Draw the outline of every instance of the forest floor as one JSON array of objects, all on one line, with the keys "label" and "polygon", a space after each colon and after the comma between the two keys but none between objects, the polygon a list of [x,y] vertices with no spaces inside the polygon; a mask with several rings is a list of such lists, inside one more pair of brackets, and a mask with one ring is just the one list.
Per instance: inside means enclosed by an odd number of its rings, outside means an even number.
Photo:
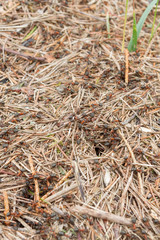
[{"label": "forest floor", "polygon": [[[132,34],[132,4],[129,2],[125,43],[125,51],[122,53],[122,44],[125,9],[125,1],[88,0],[7,0],[0,3],[0,11],[0,134],[0,240],[48,239],[109,240],[113,239],[156,240],[160,239],[160,66],[160,35],[159,29],[149,44],[150,35],[153,19],[154,9],[150,14],[144,25],[139,38],[136,52],[128,53],[126,49]],[[135,1],[136,16],[138,20],[148,5],[148,1]]]}]

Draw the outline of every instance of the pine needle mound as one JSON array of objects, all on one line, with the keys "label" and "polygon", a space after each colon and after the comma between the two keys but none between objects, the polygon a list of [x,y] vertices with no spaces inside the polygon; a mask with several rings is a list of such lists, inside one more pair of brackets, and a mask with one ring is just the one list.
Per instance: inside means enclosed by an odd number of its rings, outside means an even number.
[{"label": "pine needle mound", "polygon": [[[117,0],[113,1],[83,0],[37,0],[19,1],[5,0],[0,5],[0,123],[0,239],[5,240],[28,239],[39,240],[48,239],[109,240],[113,239],[160,240],[160,84],[160,36],[159,29],[149,45],[149,40],[154,11],[151,12],[141,32],[138,43],[136,52],[131,53],[121,52],[125,7],[124,2]],[[129,2],[126,31],[125,50],[132,34],[132,6]],[[135,3],[136,15],[139,19],[149,2],[143,0]]]}]

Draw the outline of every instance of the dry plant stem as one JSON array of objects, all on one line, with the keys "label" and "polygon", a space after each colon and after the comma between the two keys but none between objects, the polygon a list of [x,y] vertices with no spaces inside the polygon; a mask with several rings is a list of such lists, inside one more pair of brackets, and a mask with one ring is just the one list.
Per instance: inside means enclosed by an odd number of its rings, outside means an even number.
[{"label": "dry plant stem", "polygon": [[66,159],[70,161],[69,157],[67,156],[58,144],[57,145],[58,148],[64,156],[65,158],[66,156]]},{"label": "dry plant stem", "polygon": [[156,205],[159,209],[159,204],[156,198],[154,193],[153,192],[151,185],[149,185],[149,188],[155,202],[155,204],[153,205]]},{"label": "dry plant stem", "polygon": [[125,217],[118,216],[114,214],[107,212],[97,209],[92,209],[82,206],[76,206],[72,208],[71,209],[72,212],[76,212],[80,214],[87,214],[93,217],[99,218],[113,222],[129,226],[133,225],[132,224],[132,223],[131,219],[123,218]]},{"label": "dry plant stem", "polygon": [[10,217],[6,215],[9,213],[9,204],[7,191],[3,191],[4,202],[4,206],[5,210],[4,213],[6,221],[5,224],[8,225],[9,223],[9,221]]},{"label": "dry plant stem", "polygon": [[29,231],[30,232],[35,233],[35,229],[34,231],[22,218],[18,217],[19,218],[15,218]]},{"label": "dry plant stem", "polygon": [[55,206],[51,206],[51,209],[58,214],[62,216],[65,216],[66,212],[64,212],[60,209]]},{"label": "dry plant stem", "polygon": [[122,194],[121,201],[121,215],[125,214],[124,213],[124,207],[126,195],[131,182],[133,177],[133,172],[132,172],[130,177],[129,178],[125,187]]},{"label": "dry plant stem", "polygon": [[[54,239],[53,230],[57,235],[65,226],[66,234],[65,239],[69,235],[73,217],[78,228],[77,239],[117,239],[129,238],[129,236],[122,236],[121,231],[123,226],[114,222],[118,214],[122,219],[136,217],[137,223],[134,234],[132,225],[124,226],[127,234],[133,234],[135,239],[143,239],[142,229],[146,229],[146,239],[156,239],[160,235],[159,225],[153,219],[160,220],[159,201],[160,168],[159,153],[159,120],[160,116],[159,111],[160,72],[159,47],[160,37],[157,33],[149,46],[148,39],[147,27],[142,29],[143,40],[139,49],[139,54],[129,54],[127,62],[125,52],[121,51],[125,7],[121,0],[111,1],[102,1],[91,0],[88,7],[84,1],[36,1],[36,4],[26,4],[22,1],[3,1],[0,11],[2,16],[0,20],[1,48],[0,53],[2,57],[0,64],[0,165],[1,224],[0,239]],[[95,209],[96,215],[99,210],[115,214],[113,222],[87,216],[86,218],[75,212],[70,212],[70,208],[75,207],[79,210],[78,205],[88,208],[87,213]],[[5,220],[3,194],[6,190],[8,194],[10,220]],[[104,171],[107,163],[111,168],[111,179],[108,185],[104,186]],[[139,18],[145,8],[144,1],[137,1],[136,10]],[[112,28],[110,40],[108,36],[108,32],[106,24],[106,15],[108,11]],[[127,22],[126,35],[130,34],[132,26],[132,20]],[[133,5],[129,3],[128,18],[132,18]],[[39,189],[40,206],[37,207],[36,193]],[[125,72],[127,67],[128,60],[128,86],[125,81]],[[152,16],[148,16],[146,27],[152,20]],[[13,229],[12,224],[17,223],[18,230]],[[30,154],[33,162],[29,165],[28,158]],[[142,221],[143,216],[149,219],[147,223]],[[118,133],[117,126],[123,135],[123,139]],[[57,213],[59,217],[55,220],[53,212]],[[15,8],[13,2],[17,2],[19,6]],[[141,185],[144,190],[144,196],[140,190]],[[47,192],[48,198],[41,200]],[[32,34],[35,25],[38,29]],[[90,219],[94,219],[91,226]],[[9,221],[10,226],[4,224]],[[86,203],[83,201],[84,194]]]},{"label": "dry plant stem", "polygon": [[61,185],[71,174],[73,170],[71,169],[58,183],[54,186],[53,190],[50,191],[45,194],[42,198],[42,200],[45,200],[49,195],[54,193],[55,189]]},{"label": "dry plant stem", "polygon": [[143,65],[147,60],[147,56],[149,52],[152,45],[153,45],[153,41],[155,40],[153,37],[147,48],[143,58]]},{"label": "dry plant stem", "polygon": [[114,56],[112,51],[111,53],[108,49],[106,49],[108,48],[103,45],[101,45],[104,50],[105,51],[108,56],[109,54],[109,58],[110,56],[113,60],[119,71],[120,71],[120,66],[118,62]]},{"label": "dry plant stem", "polygon": [[133,184],[131,184],[129,191],[133,191],[132,190],[135,192],[136,196],[137,197],[143,201],[144,205],[145,205],[150,209],[151,209],[156,213],[159,215],[160,215],[160,210],[151,203],[148,201],[150,200],[148,200],[140,194],[139,195],[139,191],[137,191],[135,187],[134,188]]},{"label": "dry plant stem", "polygon": [[71,186],[64,189],[54,194],[53,194],[44,200],[47,202],[52,202],[57,199],[68,193],[73,190],[77,188],[78,187],[77,183],[72,185]]},{"label": "dry plant stem", "polygon": [[95,234],[100,240],[102,236],[100,236],[90,224],[89,225],[87,221],[87,226],[91,229],[93,237],[92,239],[94,240],[95,239],[94,236]]},{"label": "dry plant stem", "polygon": [[18,52],[8,48],[3,48],[1,45],[0,47],[0,51],[4,51],[18,56],[22,58],[24,58],[30,60],[38,61],[42,62],[46,62],[46,58],[40,57],[36,57],[29,55],[28,55],[21,53]]},{"label": "dry plant stem", "polygon": [[[132,158],[134,164],[138,163],[137,162],[131,147],[128,142],[125,138],[123,134],[119,129],[118,132],[118,133],[121,137],[125,143],[129,151]],[[143,185],[140,173],[138,171],[138,177],[139,183],[140,191],[142,195],[144,194]]]},{"label": "dry plant stem", "polygon": [[[35,192],[34,199],[37,204],[36,210],[38,211],[37,207],[41,205],[40,204],[39,199],[40,201],[39,193],[39,189],[38,180],[36,179],[34,179],[35,188]],[[32,159],[31,155],[29,155],[29,159],[28,159],[32,174],[34,176],[36,172],[35,171],[33,163],[33,159]]]},{"label": "dry plant stem", "polygon": [[143,121],[143,117],[142,119],[136,112],[135,110],[134,112],[134,109],[130,107],[130,106],[124,99],[120,97],[120,98],[126,105],[127,107],[128,105],[129,109],[131,109],[134,114],[139,118],[144,125],[148,124],[147,123],[144,119]]},{"label": "dry plant stem", "polygon": [[81,182],[81,178],[79,172],[78,165],[76,161],[73,161],[74,172],[78,187],[82,200],[85,202],[85,197],[83,189]]},{"label": "dry plant stem", "polygon": [[128,49],[125,49],[125,65],[126,63],[125,68],[125,82],[127,86],[128,84],[128,66],[129,68],[128,63],[128,59],[129,53]]},{"label": "dry plant stem", "polygon": [[[5,188],[6,191],[8,191],[16,189],[21,188],[25,186],[25,184],[21,185],[16,185],[14,188],[13,186],[8,188]],[[0,192],[3,192],[3,190],[0,190]]]},{"label": "dry plant stem", "polygon": [[6,165],[7,165],[11,162],[13,162],[11,161],[17,157],[17,155],[16,155],[12,157],[7,161],[7,162],[2,165],[0,169],[1,169]]}]

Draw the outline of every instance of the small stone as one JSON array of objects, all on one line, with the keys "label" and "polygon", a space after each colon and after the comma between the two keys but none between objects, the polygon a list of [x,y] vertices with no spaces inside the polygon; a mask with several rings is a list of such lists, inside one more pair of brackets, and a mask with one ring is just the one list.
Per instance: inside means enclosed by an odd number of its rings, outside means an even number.
[{"label": "small stone", "polygon": [[56,87],[56,90],[59,92],[57,93],[63,94],[65,92],[66,88],[67,87],[63,84],[59,85],[61,86]]},{"label": "small stone", "polygon": [[148,194],[147,199],[148,199],[152,198],[152,194]]}]

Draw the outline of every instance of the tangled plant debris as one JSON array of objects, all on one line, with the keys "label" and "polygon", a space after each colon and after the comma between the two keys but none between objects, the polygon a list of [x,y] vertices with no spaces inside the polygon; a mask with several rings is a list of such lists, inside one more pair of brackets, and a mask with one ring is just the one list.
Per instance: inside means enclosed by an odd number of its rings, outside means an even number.
[{"label": "tangled plant debris", "polygon": [[[0,51],[0,158],[0,239],[63,239],[145,239],[160,239],[160,192],[160,91],[159,82],[160,66],[159,29],[152,39],[152,45],[148,43],[148,27],[151,21],[149,15],[141,33],[144,39],[138,44],[137,53],[121,52],[125,7],[121,1],[92,1],[82,0],[72,1],[66,0],[54,1],[50,0],[42,1],[33,0],[23,1],[17,1],[5,0],[0,7]],[[136,19],[140,18],[148,3],[142,0],[135,3],[136,13]],[[129,22],[126,26],[126,36],[131,36],[133,23]],[[132,6],[128,4],[128,18],[132,16]],[[106,182],[104,180],[106,168],[108,172]]]}]

